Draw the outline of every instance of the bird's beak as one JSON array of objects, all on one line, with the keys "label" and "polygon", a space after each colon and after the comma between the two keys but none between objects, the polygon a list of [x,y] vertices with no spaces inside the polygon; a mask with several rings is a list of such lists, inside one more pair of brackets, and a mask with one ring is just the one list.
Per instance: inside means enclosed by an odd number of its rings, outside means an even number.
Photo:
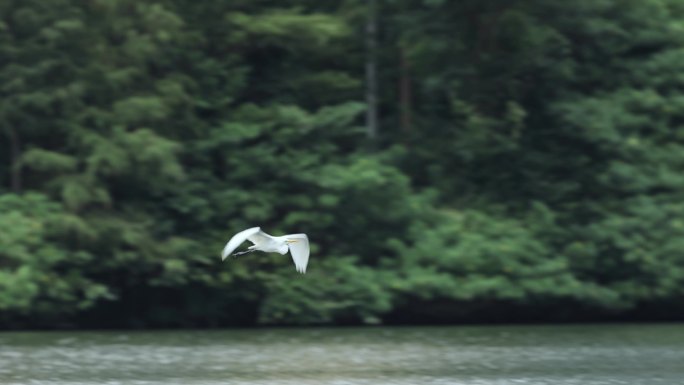
[{"label": "bird's beak", "polygon": [[296,240],[288,240],[288,243],[295,243],[299,241]]}]

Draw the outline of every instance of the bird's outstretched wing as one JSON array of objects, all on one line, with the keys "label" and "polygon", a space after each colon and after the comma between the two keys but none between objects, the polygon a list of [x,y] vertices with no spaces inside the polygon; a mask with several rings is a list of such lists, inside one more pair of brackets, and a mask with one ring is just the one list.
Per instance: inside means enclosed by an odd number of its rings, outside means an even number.
[{"label": "bird's outstretched wing", "polygon": [[223,250],[221,255],[223,260],[242,244],[244,241],[249,240],[255,243],[252,237],[258,237],[261,232],[260,227],[254,227],[249,229],[242,231],[233,236],[228,242],[225,246]]},{"label": "bird's outstretched wing", "polygon": [[306,270],[309,258],[310,252],[309,240],[306,234],[292,234],[284,236],[288,239],[297,240],[289,244],[289,249],[291,254],[297,271],[303,274],[307,271]]},{"label": "bird's outstretched wing", "polygon": [[[247,239],[254,244],[260,244],[258,243],[264,244],[268,242],[273,240],[272,236],[260,230],[253,234],[249,235]],[[261,229],[258,226],[257,229]]]}]

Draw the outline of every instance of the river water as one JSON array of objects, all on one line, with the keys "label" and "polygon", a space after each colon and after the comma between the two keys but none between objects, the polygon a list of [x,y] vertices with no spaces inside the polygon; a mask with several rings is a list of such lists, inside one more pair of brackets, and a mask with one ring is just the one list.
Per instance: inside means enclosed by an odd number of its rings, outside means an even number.
[{"label": "river water", "polygon": [[481,326],[438,327],[259,329],[216,331],[106,332],[36,332],[0,333],[0,384],[43,384],[66,385],[99,384],[167,385],[172,384],[257,384],[300,385],[313,384],[364,385],[368,384],[427,385],[437,384],[498,385],[518,384],[559,385],[684,384],[684,324],[663,325]]}]

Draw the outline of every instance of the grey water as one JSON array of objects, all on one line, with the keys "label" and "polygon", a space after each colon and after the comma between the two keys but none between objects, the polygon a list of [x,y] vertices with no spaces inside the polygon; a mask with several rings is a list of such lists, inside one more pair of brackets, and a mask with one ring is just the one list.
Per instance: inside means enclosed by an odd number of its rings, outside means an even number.
[{"label": "grey water", "polygon": [[557,385],[684,384],[684,324],[661,325],[484,326],[263,329],[212,331],[110,332],[0,332],[0,384],[43,384],[66,385],[101,384],[167,385],[172,384],[276,384],[280,385],[333,384],[337,385],[404,384],[430,385],[435,384],[493,385],[514,384]]}]

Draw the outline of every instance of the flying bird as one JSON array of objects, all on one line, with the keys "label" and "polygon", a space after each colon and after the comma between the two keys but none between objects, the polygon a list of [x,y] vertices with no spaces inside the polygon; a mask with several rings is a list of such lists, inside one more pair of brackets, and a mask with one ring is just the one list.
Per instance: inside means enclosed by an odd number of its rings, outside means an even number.
[{"label": "flying bird", "polygon": [[303,274],[306,272],[310,251],[308,238],[306,234],[293,234],[281,236],[272,236],[264,232],[258,227],[253,227],[238,233],[231,238],[225,246],[222,252],[222,261],[248,239],[252,244],[247,251],[231,254],[236,256],[256,251],[271,252],[277,252],[283,255],[290,251],[297,271]]}]

